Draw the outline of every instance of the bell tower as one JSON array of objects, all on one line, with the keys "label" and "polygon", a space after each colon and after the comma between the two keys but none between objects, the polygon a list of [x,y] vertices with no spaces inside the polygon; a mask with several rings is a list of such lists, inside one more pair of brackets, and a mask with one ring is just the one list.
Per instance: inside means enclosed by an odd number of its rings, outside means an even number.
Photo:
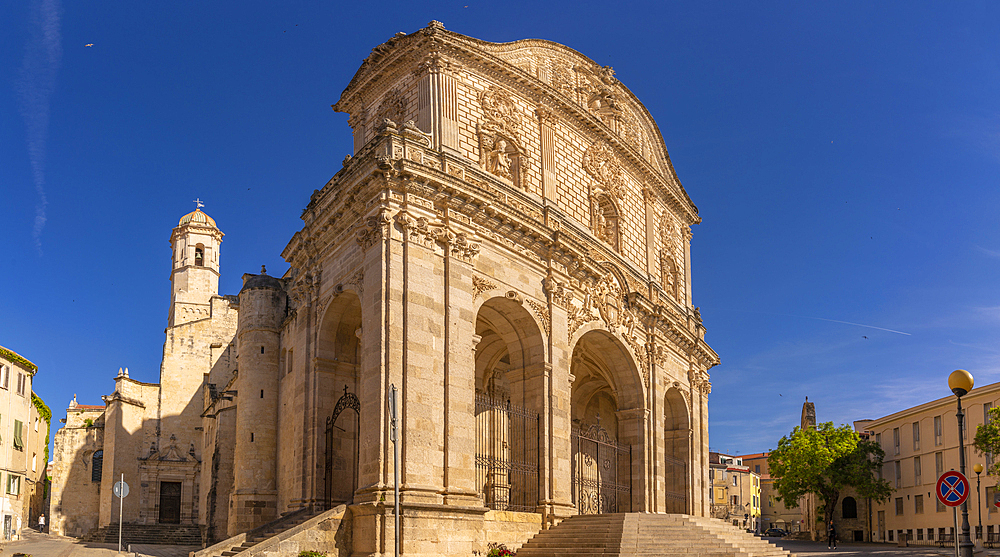
[{"label": "bell tower", "polygon": [[219,248],[224,234],[217,227],[215,221],[201,210],[202,203],[196,200],[198,206],[196,210],[183,216],[172,232],[170,241],[172,249],[171,300],[168,327],[172,327],[177,325],[210,317],[210,299],[218,294],[219,270]]}]

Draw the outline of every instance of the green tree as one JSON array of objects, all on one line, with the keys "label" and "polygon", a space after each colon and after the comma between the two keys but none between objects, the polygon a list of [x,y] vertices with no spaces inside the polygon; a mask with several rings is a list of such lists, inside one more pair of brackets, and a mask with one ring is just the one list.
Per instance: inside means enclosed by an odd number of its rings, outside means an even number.
[{"label": "green tree", "polygon": [[[1000,407],[994,407],[989,410],[989,423],[978,425],[973,441],[973,445],[980,454],[988,454],[995,458],[1000,452]],[[1000,462],[994,460],[989,462],[986,471],[987,475],[991,475],[996,476],[1000,475]]]},{"label": "green tree", "polygon": [[825,524],[830,521],[842,490],[849,487],[854,488],[858,495],[880,502],[887,500],[892,492],[889,482],[878,477],[883,464],[884,452],[877,443],[860,438],[849,426],[834,427],[831,421],[804,430],[796,426],[788,437],[782,437],[776,449],[768,457],[769,471],[780,500],[789,508],[797,508],[800,497],[810,493],[815,494],[822,501]]}]

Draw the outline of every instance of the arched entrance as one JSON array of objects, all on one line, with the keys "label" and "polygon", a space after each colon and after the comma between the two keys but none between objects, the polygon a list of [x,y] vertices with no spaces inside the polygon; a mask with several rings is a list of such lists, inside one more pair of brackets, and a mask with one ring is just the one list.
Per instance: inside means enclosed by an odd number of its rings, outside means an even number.
[{"label": "arched entrance", "polygon": [[484,303],[477,314],[476,333],[479,338],[475,353],[476,385],[476,464],[477,484],[482,492],[486,506],[495,510],[535,512],[539,501],[539,411],[543,399],[541,373],[544,360],[544,346],[540,330],[531,315],[514,299],[496,297]]},{"label": "arched entrance", "polygon": [[573,469],[573,499],[580,514],[630,512],[633,508],[633,476],[635,471],[632,446],[640,443],[641,435],[633,411],[626,419],[621,411],[642,408],[642,390],[633,360],[622,344],[608,332],[601,330],[592,330],[582,335],[574,348],[571,367],[573,379],[571,394]]},{"label": "arched entrance", "polygon": [[688,498],[688,464],[690,460],[690,427],[687,408],[684,398],[678,389],[670,388],[666,393],[664,405],[664,449],[665,511],[671,513],[690,513]]},{"label": "arched entrance", "polygon": [[318,355],[316,363],[318,390],[322,394],[318,402],[317,429],[322,435],[320,454],[324,471],[322,499],[327,508],[343,503],[350,503],[358,486],[360,423],[360,402],[357,396],[357,380],[360,365],[361,305],[358,296],[352,291],[345,291],[332,301],[325,313],[318,339]]}]

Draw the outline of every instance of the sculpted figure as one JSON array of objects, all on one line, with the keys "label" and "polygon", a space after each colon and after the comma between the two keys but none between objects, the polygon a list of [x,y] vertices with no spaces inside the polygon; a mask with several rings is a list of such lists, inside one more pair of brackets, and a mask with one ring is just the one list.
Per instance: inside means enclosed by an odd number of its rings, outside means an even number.
[{"label": "sculpted figure", "polygon": [[494,148],[490,150],[488,162],[489,166],[488,170],[492,173],[506,177],[511,177],[510,170],[511,163],[509,155],[506,151],[507,147],[507,143],[503,138],[498,138],[494,144]]}]

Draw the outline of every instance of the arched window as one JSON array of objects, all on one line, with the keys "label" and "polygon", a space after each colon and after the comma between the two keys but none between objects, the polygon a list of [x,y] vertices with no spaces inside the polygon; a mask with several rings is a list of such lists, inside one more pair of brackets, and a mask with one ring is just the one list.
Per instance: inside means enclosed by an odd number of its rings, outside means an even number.
[{"label": "arched window", "polygon": [[98,450],[93,454],[92,461],[92,482],[100,482],[101,480],[103,469],[103,450]]},{"label": "arched window", "polygon": [[857,518],[857,505],[856,500],[852,497],[845,497],[842,502],[842,518]]},{"label": "arched window", "polygon": [[204,266],[204,248],[200,243],[195,250],[195,266]]}]

